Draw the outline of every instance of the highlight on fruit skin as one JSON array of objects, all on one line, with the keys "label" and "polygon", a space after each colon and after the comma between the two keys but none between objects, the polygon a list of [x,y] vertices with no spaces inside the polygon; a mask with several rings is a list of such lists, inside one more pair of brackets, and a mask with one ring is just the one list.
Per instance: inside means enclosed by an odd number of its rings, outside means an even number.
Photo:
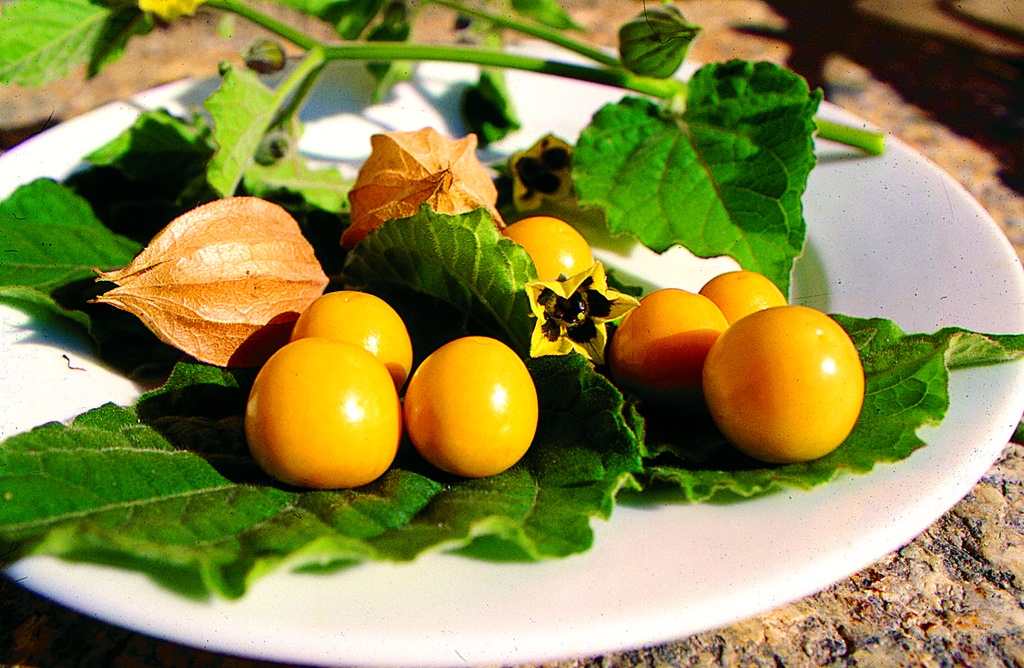
[{"label": "highlight on fruit skin", "polygon": [[525,364],[511,348],[496,339],[482,336],[465,336],[443,345],[428,356],[413,373],[405,393],[403,410],[406,432],[414,447],[429,464],[448,473],[469,478],[479,478],[498,474],[513,466],[526,454],[536,433],[539,414],[539,402],[535,385]]},{"label": "highlight on fruit skin", "polygon": [[773,307],[750,314],[730,326],[708,352],[703,371],[703,391],[708,410],[715,424],[729,442],[751,458],[770,463],[795,463],[817,459],[835,450],[851,433],[859,417],[864,401],[865,385],[864,372],[858,350],[844,329],[829,316],[812,308],[794,305]]},{"label": "highlight on fruit skin", "polygon": [[402,411],[398,395],[390,375],[382,363],[369,352],[353,344],[322,338],[304,338],[287,344],[275,353],[258,372],[248,397],[244,419],[245,436],[250,452],[262,470],[277,480],[293,486],[316,489],[352,488],[367,484],[383,475],[395,460],[402,434]]},{"label": "highlight on fruit skin", "polygon": [[648,406],[661,410],[692,410],[701,408],[701,383],[704,361],[711,347],[728,326],[725,316],[711,300],[699,294],[676,288],[661,288],[641,298],[638,307],[626,315],[612,336],[609,348],[609,366],[612,376],[620,386],[642,398]]}]

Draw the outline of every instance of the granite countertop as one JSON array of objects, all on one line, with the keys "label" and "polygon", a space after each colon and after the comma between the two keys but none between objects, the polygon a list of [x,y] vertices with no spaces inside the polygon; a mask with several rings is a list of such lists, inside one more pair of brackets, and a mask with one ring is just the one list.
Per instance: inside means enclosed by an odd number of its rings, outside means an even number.
[{"label": "granite countertop", "polygon": [[[918,150],[960,181],[994,217],[1020,254],[1024,254],[1024,9],[1011,0],[946,1],[942,0],[679,0],[676,4],[705,30],[691,52],[694,60],[763,59],[784,64],[824,89],[827,99],[855,113]],[[1024,446],[1009,442],[999,460],[965,498],[909,544],[824,591],[743,622],[660,646],[554,664],[560,666],[750,665],[991,666],[1024,665]],[[114,64],[89,83],[74,77],[37,89],[0,86],[0,151],[55,123],[146,88],[182,77],[213,75],[219,59],[234,60],[256,32],[239,21],[231,39],[218,35],[219,16],[205,10],[161,30],[130,45],[131,60]],[[274,665],[197,651],[104,624],[54,605],[0,578],[0,665],[45,666],[197,666],[247,668]],[[564,2],[597,45],[614,45],[613,28],[639,11],[643,3],[633,0],[571,0]],[[427,40],[448,34],[447,18],[427,14],[420,37]]]}]

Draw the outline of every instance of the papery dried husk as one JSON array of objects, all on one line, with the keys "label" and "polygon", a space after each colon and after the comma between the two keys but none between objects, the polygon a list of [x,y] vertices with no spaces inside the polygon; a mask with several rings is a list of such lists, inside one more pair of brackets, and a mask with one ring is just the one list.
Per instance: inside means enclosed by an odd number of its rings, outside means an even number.
[{"label": "papery dried husk", "polygon": [[95,299],[137,315],[161,340],[204,362],[220,366],[256,366],[286,342],[295,320],[325,289],[328,279],[294,218],[280,206],[254,197],[233,197],[208,203],[183,214],[167,225],[129,265],[117,271],[97,272],[98,278],[119,285]]},{"label": "papery dried husk", "polygon": [[350,224],[340,240],[343,247],[352,248],[369,232],[389,220],[414,215],[425,202],[437,213],[458,214],[486,207],[499,229],[505,225],[496,207],[497,190],[489,172],[476,155],[477,139],[473,133],[457,140],[445,137],[432,128],[425,128],[417,131],[381,133],[371,136],[371,154],[360,170],[349,196],[351,205]]}]

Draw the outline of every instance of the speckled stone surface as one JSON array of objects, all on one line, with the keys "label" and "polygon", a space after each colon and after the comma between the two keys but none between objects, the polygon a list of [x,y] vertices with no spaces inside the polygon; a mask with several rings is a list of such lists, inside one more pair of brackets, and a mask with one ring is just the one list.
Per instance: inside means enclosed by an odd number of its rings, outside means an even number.
[{"label": "speckled stone surface", "polygon": [[[785,64],[825,90],[827,99],[853,112],[917,149],[960,181],[993,216],[1020,253],[1024,254],[1024,10],[1019,0],[861,0],[682,0],[676,4],[705,30],[691,52],[695,60],[763,59]],[[552,664],[562,666],[1024,666],[1024,446],[1011,444],[970,494],[908,545],[820,593],[743,622],[661,646]],[[219,16],[203,12],[131,44],[130,60],[115,64],[89,83],[74,78],[37,89],[0,87],[0,151],[52,124],[146,88],[181,77],[213,75],[218,59],[233,59],[256,33],[239,20],[230,40],[217,35]],[[106,625],[60,608],[0,579],[0,665],[251,668],[274,665],[196,651]],[[596,44],[614,45],[614,28],[641,10],[641,1],[570,0],[564,3]],[[418,37],[441,42],[449,37],[450,16],[429,10]]]}]

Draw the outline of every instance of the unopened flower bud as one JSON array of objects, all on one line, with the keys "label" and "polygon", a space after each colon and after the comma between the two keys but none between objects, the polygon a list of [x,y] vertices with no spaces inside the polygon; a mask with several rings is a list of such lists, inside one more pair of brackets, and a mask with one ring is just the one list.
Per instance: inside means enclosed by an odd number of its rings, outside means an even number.
[{"label": "unopened flower bud", "polygon": [[681,65],[692,42],[700,31],[700,27],[688,24],[680,11],[672,6],[662,5],[648,8],[638,17],[622,25],[619,31],[619,44],[620,58],[624,67],[635,74],[659,78],[671,77]]},{"label": "unopened flower bud", "polygon": [[249,46],[243,54],[244,61],[248,68],[260,74],[267,74],[277,72],[283,69],[287,60],[282,46],[276,41],[266,38],[259,38]]}]

